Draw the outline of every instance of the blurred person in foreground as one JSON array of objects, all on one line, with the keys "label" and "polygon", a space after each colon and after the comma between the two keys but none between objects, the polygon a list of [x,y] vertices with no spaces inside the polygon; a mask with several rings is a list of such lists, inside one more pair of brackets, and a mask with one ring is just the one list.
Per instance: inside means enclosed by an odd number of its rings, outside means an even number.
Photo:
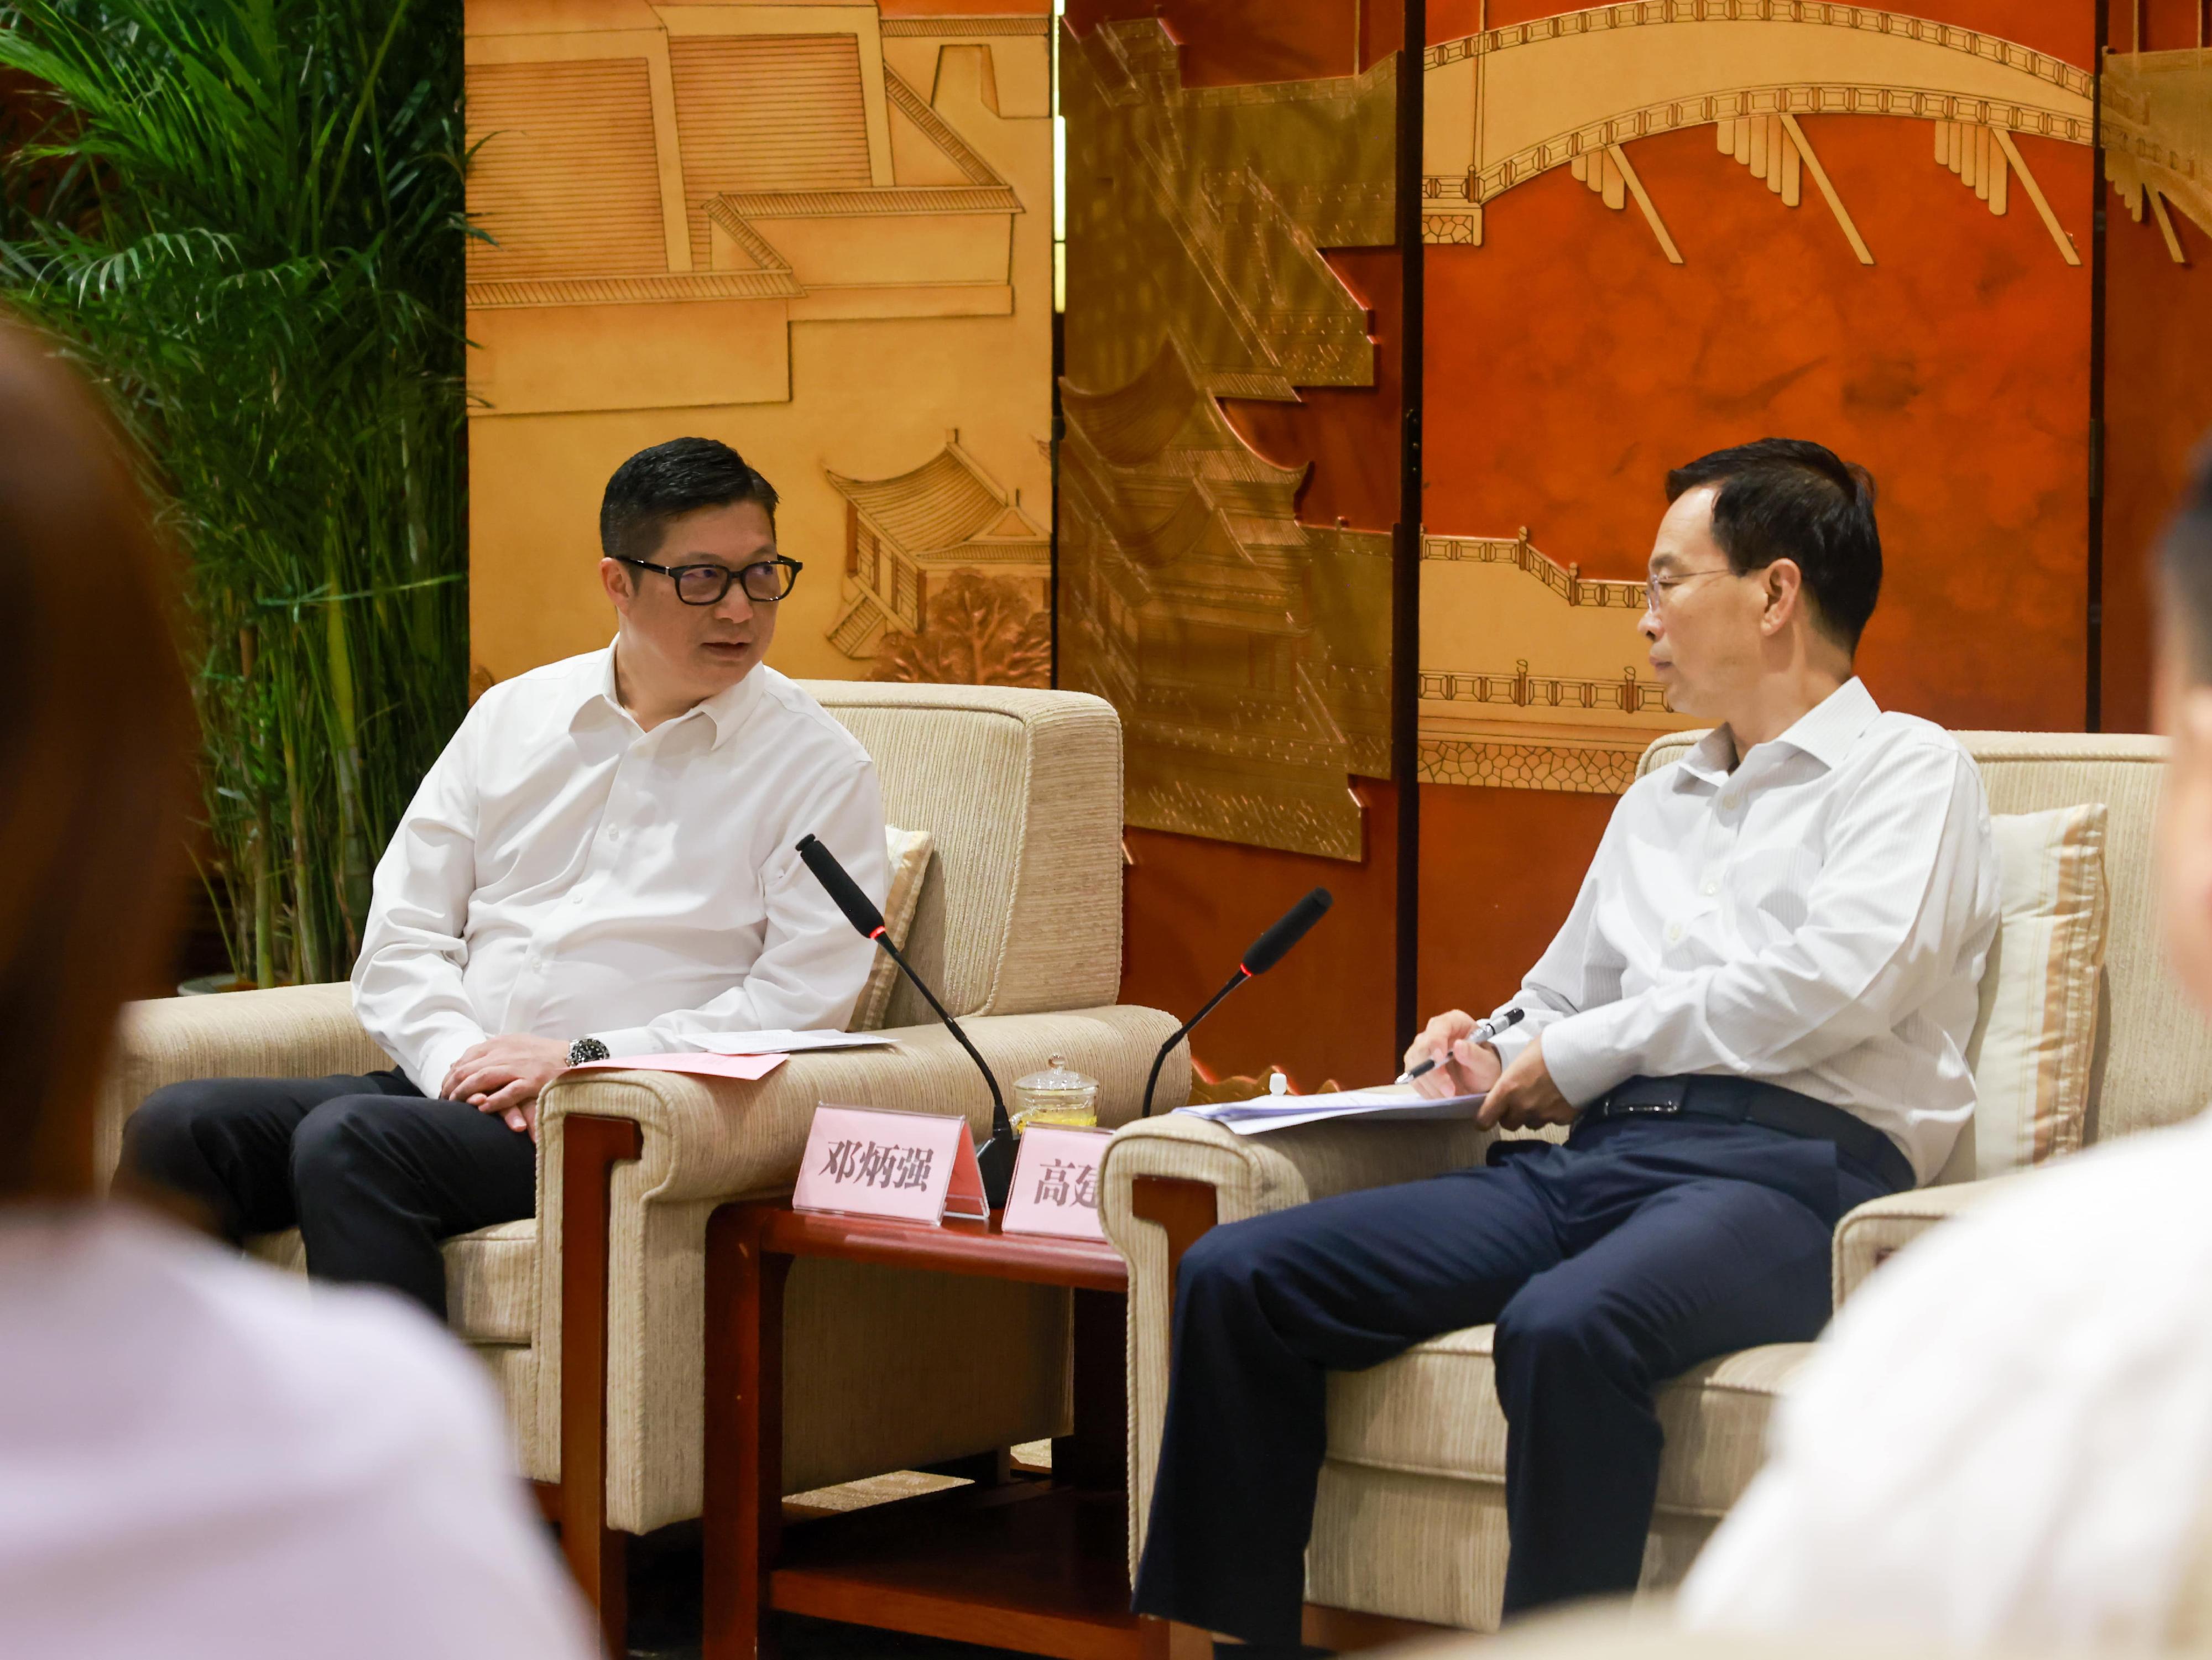
[{"label": "blurred person in foreground", "polygon": [[[2001,1643],[2141,1651],[2172,1643],[2193,1620],[2200,1645],[2208,1590],[2198,1584],[2212,1506],[2212,1124],[2203,1118],[2088,1151],[1948,1222],[1881,1270],[1841,1313],[1773,1421],[1770,1462],[1708,1545],[1680,1594],[1679,1617],[1700,1630],[1861,1631],[1970,1648]],[[2167,956],[2191,1000],[2212,1012],[2212,453],[2163,543],[2157,724],[2172,740],[2156,837]]]},{"label": "blurred person in foreground", "polygon": [[0,315],[0,575],[13,599],[15,642],[0,666],[0,1025],[11,1076],[0,1104],[0,1655],[130,1658],[579,1660],[592,1651],[578,1602],[533,1527],[485,1378],[416,1311],[384,1296],[348,1292],[324,1297],[131,1206],[96,1199],[93,1100],[120,1003],[158,979],[183,887],[194,733],[186,690],[170,636],[172,577],[114,433],[89,393],[24,329]]}]

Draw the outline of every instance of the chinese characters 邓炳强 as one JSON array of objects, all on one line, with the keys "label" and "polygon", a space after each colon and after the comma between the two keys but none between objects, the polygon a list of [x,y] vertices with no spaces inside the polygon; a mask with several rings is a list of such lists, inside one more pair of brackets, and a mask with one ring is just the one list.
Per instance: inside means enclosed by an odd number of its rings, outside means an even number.
[{"label": "chinese characters \u9093\u70b3\u5f3a", "polygon": [[933,1149],[854,1139],[835,1141],[828,1149],[820,1173],[839,1185],[855,1185],[888,1189],[921,1189],[927,1187],[933,1160]]}]

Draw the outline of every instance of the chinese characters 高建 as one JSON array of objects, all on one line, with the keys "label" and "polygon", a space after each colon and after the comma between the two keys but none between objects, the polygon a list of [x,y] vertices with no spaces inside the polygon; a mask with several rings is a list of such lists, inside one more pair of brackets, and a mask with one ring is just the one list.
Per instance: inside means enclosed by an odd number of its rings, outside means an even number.
[{"label": "chinese characters \u9ad8\u5efa", "polygon": [[1061,1207],[1071,1206],[1096,1209],[1096,1166],[1091,1164],[1054,1158],[1048,1160],[1036,1183],[1034,1199],[1038,1205],[1050,1204]]}]

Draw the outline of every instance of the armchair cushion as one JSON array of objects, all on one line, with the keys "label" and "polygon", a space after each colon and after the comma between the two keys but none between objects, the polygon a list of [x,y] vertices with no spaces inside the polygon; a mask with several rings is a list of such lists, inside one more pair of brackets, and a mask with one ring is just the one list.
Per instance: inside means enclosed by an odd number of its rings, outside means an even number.
[{"label": "armchair cushion", "polygon": [[[1506,1424],[1498,1405],[1491,1353],[1495,1327],[1485,1325],[1444,1335],[1365,1371],[1332,1373],[1329,1377],[1328,1457],[1336,1462],[1419,1475],[1504,1484]],[[1717,1519],[1734,1504],[1764,1461],[1766,1424],[1782,1391],[1814,1350],[1811,1344],[1776,1344],[1730,1353],[1693,1368],[1660,1390],[1658,1406],[1666,1440],[1657,1501],[1660,1509]]]},{"label": "armchair cushion", "polygon": [[[538,1272],[538,1228],[535,1217],[493,1225],[449,1238],[444,1243],[448,1326],[457,1336],[473,1345],[528,1344],[532,1340],[539,1292]],[[248,1240],[249,1253],[283,1270],[304,1274],[307,1267],[303,1239],[296,1228]]]},{"label": "armchair cushion", "polygon": [[1837,1227],[1832,1254],[1833,1303],[1838,1307],[1884,1260],[1929,1229],[1998,1193],[2009,1191],[2017,1174],[1981,1181],[1937,1185],[1896,1194],[1861,1205],[1847,1213]]}]

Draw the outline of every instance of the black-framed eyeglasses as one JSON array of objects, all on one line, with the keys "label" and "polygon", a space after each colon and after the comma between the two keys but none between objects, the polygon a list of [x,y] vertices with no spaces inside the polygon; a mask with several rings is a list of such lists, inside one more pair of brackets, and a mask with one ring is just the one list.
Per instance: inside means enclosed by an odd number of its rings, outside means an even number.
[{"label": "black-framed eyeglasses", "polygon": [[791,593],[804,566],[799,561],[779,555],[773,558],[750,563],[738,569],[712,562],[672,567],[622,556],[614,556],[618,562],[670,577],[680,602],[695,606],[710,606],[722,602],[732,583],[740,583],[749,601],[763,604],[778,602]]}]

